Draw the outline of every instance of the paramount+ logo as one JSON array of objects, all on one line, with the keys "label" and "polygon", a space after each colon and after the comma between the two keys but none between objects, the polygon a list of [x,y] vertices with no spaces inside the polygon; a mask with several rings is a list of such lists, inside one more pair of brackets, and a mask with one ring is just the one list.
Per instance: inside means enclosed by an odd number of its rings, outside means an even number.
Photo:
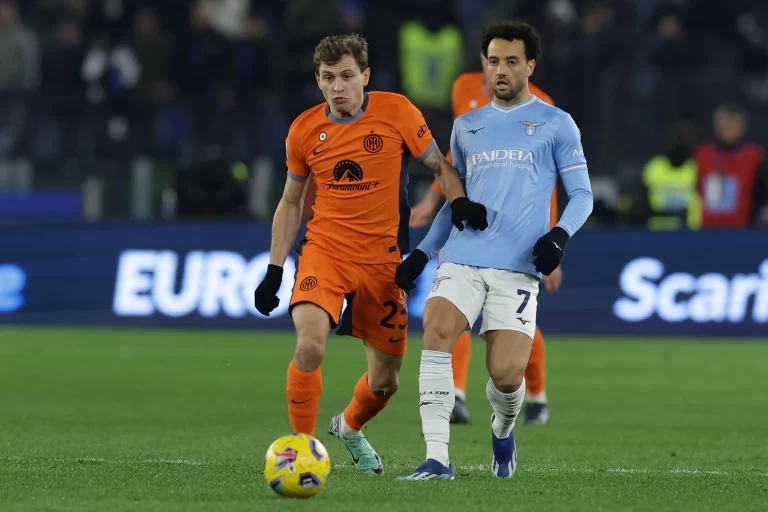
[{"label": "paramount+ logo", "polygon": [[380,183],[379,181],[369,182],[362,182],[364,175],[362,167],[356,162],[350,159],[340,160],[334,167],[333,172],[333,181],[325,184],[326,188],[330,190],[349,191],[369,190],[377,187]]}]

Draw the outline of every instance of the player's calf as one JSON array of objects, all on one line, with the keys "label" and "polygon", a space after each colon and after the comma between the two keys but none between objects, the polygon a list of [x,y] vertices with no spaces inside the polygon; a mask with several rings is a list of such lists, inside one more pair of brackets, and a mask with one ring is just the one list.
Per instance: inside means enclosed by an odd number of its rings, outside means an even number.
[{"label": "player's calf", "polygon": [[518,355],[516,358],[514,354],[496,354],[491,356],[490,351],[487,360],[487,367],[491,381],[498,390],[505,393],[510,393],[515,391],[520,387],[524,380],[525,368],[525,364]]},{"label": "player's calf", "polygon": [[287,372],[286,396],[289,418],[293,431],[314,435],[322,389],[322,377],[320,367],[325,351],[325,342],[330,326],[330,320],[326,312],[314,304],[298,304],[293,310],[292,314],[297,333],[297,343],[294,355]]},{"label": "player's calf", "polygon": [[424,349],[421,356],[419,379],[419,404],[423,433],[427,446],[426,458],[435,460],[444,467],[449,467],[448,446],[450,435],[450,420],[455,398],[451,354],[455,341],[467,325],[466,318],[448,299],[437,297],[428,300],[425,310],[424,321]]},{"label": "player's calf", "polygon": [[513,431],[516,420],[520,412],[525,395],[524,373],[530,351],[531,338],[524,333],[516,331],[499,330],[486,332],[487,350],[486,358],[488,370],[491,377],[486,385],[486,394],[494,412],[491,418],[492,440],[492,473],[497,477],[510,478],[517,468],[517,454]]}]

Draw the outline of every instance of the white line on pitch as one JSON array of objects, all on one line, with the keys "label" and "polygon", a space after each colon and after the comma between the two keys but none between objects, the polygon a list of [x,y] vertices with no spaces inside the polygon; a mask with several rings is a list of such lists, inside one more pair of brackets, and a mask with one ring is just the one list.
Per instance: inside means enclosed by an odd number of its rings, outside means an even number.
[{"label": "white line on pitch", "polygon": [[[523,472],[551,474],[564,473],[580,474],[606,472],[611,473],[634,474],[673,474],[694,475],[698,474],[705,475],[728,475],[726,471],[714,471],[694,469],[683,469],[679,468],[671,469],[623,468],[609,468],[605,469],[593,468],[561,467],[538,467],[534,466],[528,467],[521,466],[519,469]],[[83,456],[67,458],[56,457],[48,458],[20,457],[0,457],[0,461],[73,463],[86,462],[123,465],[144,464],[190,465],[194,466],[215,464],[215,461],[198,461],[182,459],[109,459],[98,457]],[[490,472],[490,466],[482,465],[461,465],[456,467],[457,471],[478,472]],[[413,468],[402,464],[389,464],[388,468],[400,472],[404,472]],[[334,469],[352,469],[352,465],[345,462],[333,464]]]}]

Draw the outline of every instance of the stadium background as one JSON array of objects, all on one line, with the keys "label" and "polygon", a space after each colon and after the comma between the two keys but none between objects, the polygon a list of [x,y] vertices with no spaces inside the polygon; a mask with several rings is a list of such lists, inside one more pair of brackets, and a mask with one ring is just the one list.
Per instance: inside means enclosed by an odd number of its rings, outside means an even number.
[{"label": "stadium background", "polygon": [[[284,182],[284,139],[292,117],[322,99],[311,74],[313,45],[325,34],[358,30],[370,40],[371,88],[403,92],[421,107],[442,148],[447,148],[451,126],[450,87],[458,72],[479,70],[478,33],[485,22],[498,16],[531,20],[541,29],[545,51],[533,78],[581,127],[595,194],[595,210],[587,226],[569,247],[563,293],[542,298],[541,324],[559,333],[701,333],[759,335],[768,321],[768,235],[759,229],[766,216],[736,230],[646,233],[643,168],[650,159],[667,151],[666,135],[683,121],[695,125],[698,144],[712,140],[713,109],[726,102],[739,104],[749,114],[748,140],[768,145],[768,10],[762,2],[598,1],[327,1],[319,11],[314,1],[180,0],[153,2],[110,0],[0,0],[0,322],[14,324],[188,325],[218,327],[291,327],[284,313],[265,321],[250,304],[250,294],[265,268],[271,218]],[[411,204],[418,202],[430,185],[430,174],[414,161],[411,168]],[[430,272],[411,301],[412,326],[418,328]],[[82,290],[75,298],[58,291],[73,286]],[[425,230],[415,230],[411,237],[417,243]]]},{"label": "stadium background", "polygon": [[[295,339],[285,305],[292,284],[289,270],[281,292],[282,304],[268,320],[255,313],[251,296],[267,265],[271,218],[285,179],[284,139],[294,115],[321,100],[312,75],[312,49],[321,36],[355,30],[367,36],[371,46],[372,88],[404,92],[420,106],[443,149],[451,130],[450,85],[458,71],[479,69],[478,33],[487,20],[503,17],[532,20],[542,32],[544,55],[533,78],[580,125],[596,201],[591,220],[568,245],[561,292],[541,295],[539,320],[547,345],[547,392],[552,418],[547,427],[516,426],[521,462],[513,482],[494,482],[488,470],[486,375],[479,339],[470,365],[467,398],[473,422],[450,433],[457,481],[439,486],[405,486],[393,480],[421,462],[424,450],[416,398],[422,309],[435,267],[429,266],[409,303],[412,334],[400,378],[400,392],[365,431],[386,463],[383,478],[360,479],[339,443],[326,442],[334,467],[328,488],[309,504],[315,511],[410,510],[726,511],[763,511],[768,495],[768,399],[765,394],[768,328],[768,235],[765,212],[732,229],[649,230],[645,164],[670,150],[667,134],[689,122],[695,127],[697,144],[713,140],[713,110],[724,102],[738,104],[749,116],[748,140],[768,145],[768,7],[763,0],[417,0],[0,0],[0,511],[164,511],[305,510],[306,503],[279,502],[264,482],[261,458],[271,442],[288,431],[284,382]],[[323,366],[323,392],[318,428],[346,405],[366,362],[358,341],[331,336]],[[414,205],[429,188],[430,174],[413,162],[410,194]],[[411,238],[417,244],[426,229],[414,229]]]}]

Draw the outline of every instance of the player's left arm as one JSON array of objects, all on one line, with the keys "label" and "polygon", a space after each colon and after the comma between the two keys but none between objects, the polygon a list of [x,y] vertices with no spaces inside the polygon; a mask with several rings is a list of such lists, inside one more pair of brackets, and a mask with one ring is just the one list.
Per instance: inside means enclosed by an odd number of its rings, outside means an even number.
[{"label": "player's left arm", "polygon": [[455,167],[450,164],[436,145],[432,152],[422,162],[426,167],[432,171],[441,190],[448,201],[453,201],[458,198],[466,196],[463,184]]},{"label": "player's left arm", "polygon": [[572,237],[585,223],[593,209],[593,198],[587,163],[581,143],[580,131],[569,114],[561,124],[555,139],[554,150],[554,157],[557,169],[568,197],[568,201],[561,217],[554,229],[560,228],[566,232],[568,237]]},{"label": "player's left arm", "polygon": [[567,115],[560,125],[554,139],[553,155],[555,163],[568,197],[566,208],[557,224],[536,242],[533,252],[533,262],[537,271],[548,276],[560,265],[565,247],[569,240],[587,220],[593,209],[593,199],[587,164],[582,147],[580,133],[571,116]]},{"label": "player's left arm", "polygon": [[440,150],[419,109],[404,97],[404,101],[399,113],[399,130],[407,148],[412,156],[418,160],[432,172],[445,196],[450,201],[466,195],[457,171],[447,160]]}]

